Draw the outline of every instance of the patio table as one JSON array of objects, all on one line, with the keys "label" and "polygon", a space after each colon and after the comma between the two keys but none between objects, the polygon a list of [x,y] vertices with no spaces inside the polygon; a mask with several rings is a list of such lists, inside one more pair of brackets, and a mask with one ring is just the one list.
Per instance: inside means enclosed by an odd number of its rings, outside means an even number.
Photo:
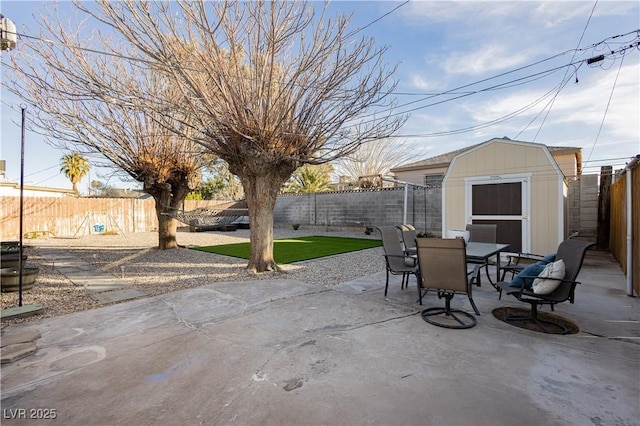
[{"label": "patio table", "polygon": [[[507,244],[487,243],[479,242],[467,242],[466,251],[466,257],[468,262],[476,263],[487,264],[489,258],[495,255],[497,256],[496,271],[497,283],[500,279],[500,253],[505,250],[511,245]],[[487,272],[487,276],[492,286],[498,291],[498,288]],[[480,279],[478,276],[478,285],[480,285]]]}]

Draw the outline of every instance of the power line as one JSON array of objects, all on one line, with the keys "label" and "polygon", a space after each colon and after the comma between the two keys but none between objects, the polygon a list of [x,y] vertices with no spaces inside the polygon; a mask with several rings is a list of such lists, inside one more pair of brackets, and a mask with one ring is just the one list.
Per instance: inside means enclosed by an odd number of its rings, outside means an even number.
[{"label": "power line", "polygon": [[594,150],[597,143],[606,118],[607,114],[617,83],[621,68],[623,63],[624,57],[620,58],[620,65],[613,84],[607,104],[599,127],[588,157],[587,156],[587,161],[589,160]]},{"label": "power line", "polygon": [[[428,100],[435,97],[440,97],[449,94],[455,94],[468,95],[477,93],[480,91],[458,92],[462,89],[476,85],[527,69],[562,56],[573,51],[572,59],[575,58],[577,52],[584,52],[606,43],[609,40],[634,34],[640,34],[640,29],[636,29],[625,33],[607,37],[607,38],[583,48],[568,50],[530,64],[526,65],[448,90],[434,93],[406,92],[389,92],[390,95],[421,96],[424,98],[398,105],[402,107]],[[90,48],[74,45],[68,45],[52,40],[20,33],[16,33],[17,36],[36,40],[60,46],[71,49],[75,49],[97,54],[105,55],[134,62],[141,62],[153,66],[163,65],[153,61],[138,57],[129,56],[118,53],[108,52]],[[590,60],[586,59],[553,68],[549,70],[511,81],[511,82],[523,80],[532,77],[542,75],[548,72],[552,72]],[[617,50],[612,50],[605,55],[599,55],[605,57],[610,57],[617,53],[622,53],[630,48],[637,47],[640,43],[636,42]],[[406,4],[409,0],[400,5],[355,32],[357,32],[373,24]],[[202,70],[185,67],[183,68],[190,71],[200,71]],[[494,86],[497,87],[504,86],[510,82]],[[354,91],[346,89],[345,92]],[[237,77],[247,79],[249,77]],[[450,100],[458,99],[454,98]]]},{"label": "power line", "polygon": [[[546,110],[546,113],[537,131],[532,140],[534,143],[537,138],[548,117],[557,97],[564,86],[559,88],[556,94],[552,99],[548,105],[541,112]],[[577,44],[576,50],[575,50],[571,59],[571,62],[573,62],[578,51],[578,49],[583,39],[587,29],[596,7],[598,3],[598,0],[595,0],[594,4],[584,28]],[[538,114],[521,132],[516,135],[516,138],[528,128],[528,126],[540,115]],[[567,67],[564,78],[566,78],[569,69]],[[576,84],[578,81],[577,76],[576,78]]]},{"label": "power line", "polygon": [[366,25],[357,29],[357,30],[347,36],[348,37],[350,37],[358,33],[379,21],[391,14],[402,7],[409,3],[409,0],[406,0],[406,1],[389,11],[384,14]]},{"label": "power line", "polygon": [[[392,105],[391,108],[405,107],[414,104],[426,101],[435,97],[457,94],[457,96],[428,104],[392,113],[388,117],[401,115],[459,99],[475,94],[496,90],[500,90],[517,85],[527,84],[534,80],[543,78],[563,68],[576,67],[581,65],[585,62],[589,64],[602,60],[606,57],[615,57],[621,52],[623,57],[627,49],[637,48],[640,43],[632,42],[616,50],[611,50],[606,54],[602,54],[597,57],[576,61],[572,61],[568,64],[560,66],[478,90],[470,91],[462,91],[460,90],[520,71],[535,66],[573,51],[573,60],[577,52],[595,48],[613,39],[636,33],[640,30],[608,37],[601,41],[584,48],[569,50],[521,67],[438,93],[428,94],[419,99],[399,105]],[[461,133],[492,125],[518,115],[540,102],[538,99],[531,104],[500,118],[475,126],[443,132],[421,135],[408,135],[412,137],[421,136],[430,137]],[[139,58],[77,46],[66,46],[71,48],[75,48],[97,54],[102,54],[123,59],[158,65],[154,62]],[[360,29],[361,30],[373,24],[406,4],[406,1]],[[20,36],[55,44],[64,45],[51,40],[19,34]],[[391,111],[391,109],[383,109],[371,114],[360,116],[360,119]],[[562,84],[557,87],[557,95],[569,81],[564,79]],[[423,94],[402,92],[405,95],[415,95],[419,96]],[[360,121],[359,124],[365,124],[376,119],[367,121]],[[397,94],[401,92],[389,92],[389,94]],[[552,104],[556,97],[551,100]]]}]

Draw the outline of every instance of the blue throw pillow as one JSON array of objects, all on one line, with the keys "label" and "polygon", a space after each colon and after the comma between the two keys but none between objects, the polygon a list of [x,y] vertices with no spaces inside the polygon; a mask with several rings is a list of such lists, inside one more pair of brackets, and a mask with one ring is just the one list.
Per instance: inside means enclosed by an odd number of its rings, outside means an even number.
[{"label": "blue throw pillow", "polygon": [[545,265],[549,263],[554,262],[556,257],[556,253],[552,253],[545,256],[539,261],[535,263],[537,263],[543,265]]},{"label": "blue throw pillow", "polygon": [[534,263],[528,266],[515,276],[513,280],[510,282],[509,287],[516,287],[520,288],[524,283],[524,288],[529,289],[532,287],[533,282],[535,278],[522,278],[525,277],[536,277],[544,270],[546,265],[540,262]]}]

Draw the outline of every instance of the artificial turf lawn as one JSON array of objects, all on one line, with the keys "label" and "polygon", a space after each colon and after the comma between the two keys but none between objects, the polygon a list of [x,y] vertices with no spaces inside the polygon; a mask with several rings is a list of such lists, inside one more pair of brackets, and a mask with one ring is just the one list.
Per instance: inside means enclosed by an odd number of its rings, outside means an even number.
[{"label": "artificial turf lawn", "polygon": [[[274,240],[274,259],[277,264],[285,264],[328,256],[343,253],[382,246],[382,240],[353,238],[320,236],[308,236],[297,238]],[[249,259],[250,249],[250,243],[239,243],[222,245],[196,247],[193,249],[202,251],[246,259]]]}]

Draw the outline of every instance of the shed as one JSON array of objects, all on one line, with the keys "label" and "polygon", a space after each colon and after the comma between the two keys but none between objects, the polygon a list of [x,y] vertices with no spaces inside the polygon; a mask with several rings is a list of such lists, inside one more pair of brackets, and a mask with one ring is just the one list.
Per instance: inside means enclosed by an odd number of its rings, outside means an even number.
[{"label": "shed", "polygon": [[564,173],[546,145],[503,139],[492,139],[454,156],[444,176],[442,186],[442,233],[449,229],[463,229],[467,223],[494,223],[498,225],[498,242],[509,243],[511,251],[550,253],[556,250],[559,243],[566,238],[566,202],[568,187]]}]

